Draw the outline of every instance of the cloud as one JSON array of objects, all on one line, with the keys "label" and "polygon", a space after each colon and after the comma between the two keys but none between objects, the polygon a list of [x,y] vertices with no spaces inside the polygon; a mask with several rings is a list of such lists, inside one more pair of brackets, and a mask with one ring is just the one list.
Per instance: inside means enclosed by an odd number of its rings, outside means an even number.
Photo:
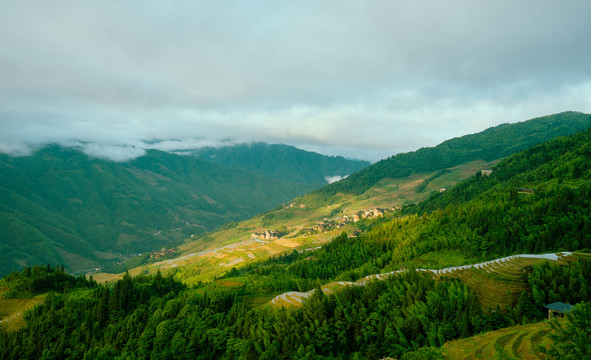
[{"label": "cloud", "polygon": [[76,146],[89,155],[100,158],[104,158],[119,162],[127,161],[145,155],[146,152],[144,148],[136,146],[123,144],[87,143],[89,144],[81,144]]},{"label": "cloud", "polygon": [[326,180],[328,184],[335,183],[333,182],[339,181],[347,177],[348,176],[342,176],[336,175],[334,176],[326,176],[325,179]]},{"label": "cloud", "polygon": [[0,151],[19,154],[46,143],[85,142],[87,152],[122,159],[152,147],[176,150],[231,139],[237,142],[262,141],[286,143],[329,154],[376,160],[399,152],[434,145],[450,137],[476,132],[503,122],[513,122],[567,110],[591,112],[591,47],[587,46],[591,25],[587,18],[591,5],[586,1],[499,1],[483,3],[464,0],[408,2],[370,1],[301,1],[293,3],[258,1],[230,5],[190,0],[171,3],[148,1],[82,3],[72,1],[4,2],[0,21]]}]

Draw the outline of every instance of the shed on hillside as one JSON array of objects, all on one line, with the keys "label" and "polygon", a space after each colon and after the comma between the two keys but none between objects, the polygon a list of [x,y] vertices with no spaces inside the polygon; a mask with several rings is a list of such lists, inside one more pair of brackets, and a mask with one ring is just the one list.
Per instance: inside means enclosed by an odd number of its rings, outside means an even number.
[{"label": "shed on hillside", "polygon": [[563,314],[563,315],[568,312],[572,309],[573,305],[567,304],[560,302],[554,302],[556,303],[552,303],[545,306],[548,310],[548,318],[549,320],[557,314]]}]

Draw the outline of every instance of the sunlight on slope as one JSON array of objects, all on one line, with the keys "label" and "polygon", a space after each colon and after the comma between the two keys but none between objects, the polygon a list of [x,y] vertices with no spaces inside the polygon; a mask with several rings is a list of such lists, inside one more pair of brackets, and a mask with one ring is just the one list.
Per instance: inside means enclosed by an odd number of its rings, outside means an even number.
[{"label": "sunlight on slope", "polygon": [[[564,264],[572,253],[550,253],[537,255],[529,254],[514,255],[481,263],[437,269],[415,269],[419,271],[427,273],[436,279],[441,277],[458,278],[476,292],[483,308],[492,308],[498,305],[509,305],[515,303],[520,293],[527,288],[527,281],[520,275],[526,267],[545,261],[555,261]],[[327,284],[320,289],[328,295],[340,287],[349,286],[364,286],[368,281],[377,280],[384,280],[391,276],[408,270],[398,270],[392,272],[370,275],[353,282],[340,281]],[[301,306],[304,299],[310,297],[314,290],[306,292],[287,292],[278,296],[271,300],[271,304],[278,307],[287,306]]]}]

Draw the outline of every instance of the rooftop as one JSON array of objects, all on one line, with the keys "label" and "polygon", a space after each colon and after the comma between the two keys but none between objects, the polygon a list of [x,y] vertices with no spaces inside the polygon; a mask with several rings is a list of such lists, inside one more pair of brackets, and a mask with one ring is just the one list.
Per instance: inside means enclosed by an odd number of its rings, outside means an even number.
[{"label": "rooftop", "polygon": [[560,302],[557,302],[546,305],[545,307],[551,310],[560,312],[565,313],[571,310],[573,306],[574,305],[567,304]]}]

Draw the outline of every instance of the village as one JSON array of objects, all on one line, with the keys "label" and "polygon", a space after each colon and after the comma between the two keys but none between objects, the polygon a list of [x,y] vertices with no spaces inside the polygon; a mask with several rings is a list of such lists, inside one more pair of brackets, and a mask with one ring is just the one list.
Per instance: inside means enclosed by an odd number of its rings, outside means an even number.
[{"label": "village", "polygon": [[[317,222],[311,226],[302,228],[293,233],[286,229],[275,230],[267,229],[265,231],[251,234],[251,238],[263,240],[276,240],[287,235],[292,235],[290,237],[294,237],[324,233],[332,231],[336,229],[343,229],[352,223],[356,223],[363,219],[374,219],[383,217],[388,213],[397,211],[401,209],[401,207],[396,205],[391,208],[375,208],[368,210],[359,211],[351,215],[345,215],[333,218],[325,218]],[[355,230],[348,236],[353,237],[357,237],[359,231]],[[290,204],[290,208],[294,206],[294,204]],[[303,204],[298,206],[303,208]]]},{"label": "village", "polygon": [[165,259],[172,258],[178,254],[178,250],[176,248],[172,248],[166,249],[168,248],[163,248],[159,251],[151,252],[149,256],[151,260],[152,259],[156,260],[161,259]]}]

